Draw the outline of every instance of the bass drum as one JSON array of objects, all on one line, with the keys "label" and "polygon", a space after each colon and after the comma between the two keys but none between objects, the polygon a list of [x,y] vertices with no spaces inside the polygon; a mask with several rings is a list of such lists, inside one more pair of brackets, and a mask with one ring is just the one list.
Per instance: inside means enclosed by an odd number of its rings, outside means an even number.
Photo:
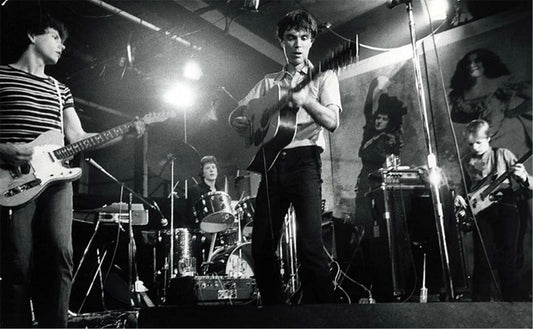
[{"label": "bass drum", "polygon": [[205,273],[207,275],[226,275],[235,278],[250,278],[254,276],[253,263],[251,252],[251,241],[237,245],[219,249],[214,252],[212,256],[211,261]]}]

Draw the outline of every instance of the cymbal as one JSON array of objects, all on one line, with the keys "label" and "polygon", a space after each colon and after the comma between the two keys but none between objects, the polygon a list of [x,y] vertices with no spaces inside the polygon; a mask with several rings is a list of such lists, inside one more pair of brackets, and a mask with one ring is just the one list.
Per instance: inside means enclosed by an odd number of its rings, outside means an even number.
[{"label": "cymbal", "polygon": [[165,180],[171,181],[171,167],[172,159],[174,159],[174,181],[189,179],[198,176],[200,169],[200,156],[197,150],[190,144],[178,141],[155,131],[149,135],[147,157],[147,161],[149,169],[151,173]]}]

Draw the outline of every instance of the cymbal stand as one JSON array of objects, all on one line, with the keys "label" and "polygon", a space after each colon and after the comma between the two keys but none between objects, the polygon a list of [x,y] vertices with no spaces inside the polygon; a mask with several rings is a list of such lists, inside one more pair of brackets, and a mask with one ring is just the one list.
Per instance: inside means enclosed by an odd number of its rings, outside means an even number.
[{"label": "cymbal stand", "polygon": [[[427,161],[429,177],[440,177],[440,171],[437,165],[437,157],[433,152],[428,115],[426,104],[425,95],[416,42],[416,38],[415,25],[412,6],[412,0],[402,0],[398,2],[405,3],[409,21],[410,37],[411,41],[413,66],[419,106],[423,120],[423,129],[428,152]],[[450,268],[449,256],[447,247],[444,223],[444,216],[439,187],[440,180],[434,179],[429,179],[432,198],[434,205],[434,213],[438,237],[440,255],[444,281],[448,295],[453,301],[454,297],[454,291]]]},{"label": "cymbal stand", "polygon": [[135,259],[136,249],[133,231],[132,219],[133,215],[132,208],[133,197],[132,193],[129,193],[128,206],[128,260],[128,287],[130,294],[130,306],[133,307],[139,303],[139,301],[136,297],[136,285],[134,285],[133,280],[134,276],[137,280],[138,278],[136,271],[136,267],[133,266],[133,260]]},{"label": "cymbal stand", "polygon": [[[171,184],[172,190],[170,196],[171,201],[170,204],[170,247],[169,264],[169,268],[170,274],[167,278],[172,279],[174,276],[174,233],[175,235],[174,228],[174,215],[175,213],[174,208],[175,204],[174,191],[174,184],[175,176],[174,178],[175,164],[175,156],[171,154]],[[164,285],[166,286],[169,282],[165,282]]]}]

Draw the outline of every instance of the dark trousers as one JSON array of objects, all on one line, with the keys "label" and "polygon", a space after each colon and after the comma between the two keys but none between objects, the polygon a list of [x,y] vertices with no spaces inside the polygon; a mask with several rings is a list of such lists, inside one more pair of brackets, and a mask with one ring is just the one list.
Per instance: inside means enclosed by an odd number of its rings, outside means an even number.
[{"label": "dark trousers", "polygon": [[31,327],[30,297],[32,299],[36,318],[40,327],[67,327],[69,302],[72,280],[73,257],[71,232],[72,226],[72,186],[69,182],[49,186],[38,198],[23,205],[12,209],[12,213],[6,208],[1,208],[1,221],[2,247],[1,251],[2,267],[1,321],[2,327]]},{"label": "dark trousers", "polygon": [[321,219],[321,164],[319,148],[314,146],[283,150],[272,169],[262,178],[256,200],[256,212],[254,217],[252,237],[252,254],[255,268],[254,272],[263,303],[268,304],[279,304],[284,303],[285,299],[282,289],[282,282],[279,263],[276,254],[284,219],[290,204],[294,206],[296,218],[297,257],[300,263],[299,273],[302,286],[304,303],[325,303],[334,302],[333,293],[333,285],[329,269],[327,256],[323,247]]},{"label": "dark trousers", "polygon": [[[478,214],[477,220],[483,241],[485,245],[490,263],[497,278],[499,275],[499,283],[502,294],[505,301],[513,301],[518,299],[520,294],[520,279],[517,268],[517,255],[520,220],[516,204],[501,203],[493,205]],[[474,230],[474,267],[472,292],[474,301],[489,301],[491,297],[492,278],[485,254],[483,250],[479,236]]]}]

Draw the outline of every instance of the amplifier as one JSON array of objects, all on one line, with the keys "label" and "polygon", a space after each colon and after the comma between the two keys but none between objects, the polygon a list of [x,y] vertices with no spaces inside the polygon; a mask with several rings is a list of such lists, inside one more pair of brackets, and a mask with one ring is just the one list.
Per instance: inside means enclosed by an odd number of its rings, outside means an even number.
[{"label": "amplifier", "polygon": [[422,177],[424,173],[422,169],[418,168],[402,167],[401,166],[396,169],[389,169],[381,168],[369,174],[369,178],[375,181],[382,183],[394,185],[402,184],[411,185],[425,185]]},{"label": "amplifier", "polygon": [[[129,213],[126,208],[126,211],[121,213],[99,212],[97,218],[102,223],[129,223]],[[148,222],[148,210],[132,210],[132,225],[146,225]]]},{"label": "amplifier", "polygon": [[255,278],[238,278],[226,276],[191,276],[189,277],[182,277],[171,279],[170,287],[167,291],[166,304],[228,304],[238,301],[244,302],[253,299],[257,294]]}]

